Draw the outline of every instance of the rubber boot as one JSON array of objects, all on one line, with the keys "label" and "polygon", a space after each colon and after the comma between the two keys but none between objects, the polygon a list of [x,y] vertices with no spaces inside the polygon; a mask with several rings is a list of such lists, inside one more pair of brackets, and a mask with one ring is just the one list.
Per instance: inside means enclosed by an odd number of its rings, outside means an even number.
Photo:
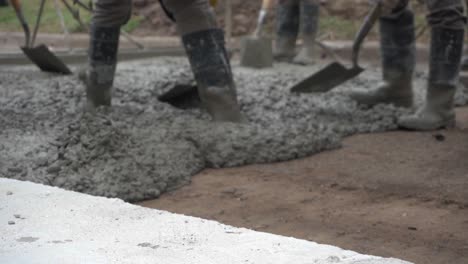
[{"label": "rubber boot", "polygon": [[468,71],[468,56],[464,56],[462,59],[461,65],[461,69],[464,71]]},{"label": "rubber boot", "polygon": [[120,27],[103,27],[92,25],[90,29],[90,42],[88,56],[89,63],[87,68],[80,72],[80,79],[85,83],[88,106],[89,110],[99,106],[111,106],[112,88],[116,67],[120,32]]},{"label": "rubber boot", "polygon": [[294,58],[293,63],[304,65],[310,65],[315,63],[313,57],[314,53],[316,36],[317,36],[319,17],[319,4],[314,1],[308,0],[302,0],[300,6],[301,31],[302,35],[303,45],[296,57]]},{"label": "rubber boot", "polygon": [[213,121],[228,122],[241,122],[243,119],[238,105],[236,91],[229,60],[225,47],[224,34],[222,30],[218,29],[210,29],[191,33],[182,36],[182,40],[191,65],[198,88],[198,92],[203,105],[212,117]]},{"label": "rubber boot", "polygon": [[380,18],[380,30],[381,36],[380,40],[383,72],[383,81],[377,88],[370,91],[358,91],[350,93],[350,97],[360,104],[372,106],[380,103],[391,104],[400,107],[411,107],[413,103],[412,78],[415,66],[415,43],[414,14],[409,9],[404,9],[396,16]]},{"label": "rubber boot", "polygon": [[296,53],[295,48],[299,30],[299,26],[300,8],[298,1],[281,1],[280,2],[277,8],[276,25],[276,36],[274,54],[274,59],[277,61],[285,61],[289,62],[292,61]]},{"label": "rubber boot", "polygon": [[442,128],[453,127],[455,123],[454,98],[459,78],[459,72],[463,47],[464,33],[464,29],[456,29],[436,27],[432,29],[431,44],[430,65],[429,78],[426,97],[426,101],[423,107],[418,110],[414,115],[401,117],[398,124],[403,128],[414,130],[425,131],[434,130]]}]

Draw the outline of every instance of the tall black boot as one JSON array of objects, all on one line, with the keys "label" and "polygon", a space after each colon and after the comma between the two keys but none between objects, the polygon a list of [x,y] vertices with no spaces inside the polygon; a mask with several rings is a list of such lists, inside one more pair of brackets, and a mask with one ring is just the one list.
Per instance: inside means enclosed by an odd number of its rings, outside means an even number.
[{"label": "tall black boot", "polygon": [[102,105],[111,106],[112,88],[116,67],[120,32],[120,27],[102,27],[94,25],[91,25],[90,32],[90,42],[88,54],[88,67],[84,72],[80,73],[80,77],[86,86],[86,90],[88,106],[92,108],[97,107]]},{"label": "tall black boot", "polygon": [[457,29],[436,27],[432,29],[429,78],[425,105],[413,115],[407,116],[400,118],[399,123],[401,127],[414,130],[433,130],[448,127],[453,127],[455,124],[454,99],[456,89],[459,79],[459,74],[463,49],[464,33],[464,29]]},{"label": "tall black boot", "polygon": [[300,7],[298,1],[280,1],[280,2],[277,8],[276,23],[276,38],[275,43],[274,56],[275,60],[282,61],[290,61],[294,59],[295,53],[296,42],[298,35],[300,23],[299,24],[300,11]]},{"label": "tall black boot", "polygon": [[381,103],[391,104],[401,107],[411,107],[413,103],[412,80],[415,64],[415,40],[414,17],[413,12],[407,9],[402,9],[398,15],[393,14],[389,17],[382,17],[380,20],[380,38],[382,62],[383,74],[383,82],[377,88],[370,91],[362,92],[357,91],[350,94],[351,98],[357,101],[358,103],[372,106]]},{"label": "tall black boot", "polygon": [[201,99],[202,103],[212,117],[214,121],[241,122],[242,117],[237,100],[236,90],[229,60],[225,47],[224,32],[219,29],[209,29],[187,34],[182,37],[182,41],[189,59],[194,76],[198,86],[198,92]]}]

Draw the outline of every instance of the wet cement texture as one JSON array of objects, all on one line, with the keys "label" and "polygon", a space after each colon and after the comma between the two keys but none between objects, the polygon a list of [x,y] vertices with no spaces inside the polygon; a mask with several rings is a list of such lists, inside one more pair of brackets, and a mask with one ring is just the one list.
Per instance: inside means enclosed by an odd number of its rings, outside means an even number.
[{"label": "wet cement texture", "polygon": [[[318,70],[319,66],[304,67],[280,64],[271,69],[258,71],[237,67],[233,67],[242,111],[249,120],[249,124],[216,124],[209,121],[209,116],[201,109],[182,110],[158,101],[157,97],[181,80],[192,78],[186,58],[161,58],[153,60],[124,63],[119,64],[115,85],[112,109],[101,108],[94,114],[83,114],[85,101],[84,88],[75,76],[59,76],[39,72],[33,67],[0,67],[0,177],[32,181],[99,196],[116,197],[129,201],[138,201],[157,197],[162,193],[188,183],[193,175],[205,168],[230,167],[256,163],[266,163],[290,160],[307,156],[321,151],[339,147],[342,137],[357,133],[378,132],[397,129],[396,118],[407,110],[385,105],[368,108],[359,106],[347,97],[347,91],[356,88],[368,89],[376,85],[381,76],[377,70],[369,69],[358,78],[329,93],[310,95],[290,94],[287,88],[302,78]],[[418,72],[415,81],[417,103],[423,100],[426,75]],[[468,102],[468,91],[460,88],[457,95],[457,104],[464,105]]]}]

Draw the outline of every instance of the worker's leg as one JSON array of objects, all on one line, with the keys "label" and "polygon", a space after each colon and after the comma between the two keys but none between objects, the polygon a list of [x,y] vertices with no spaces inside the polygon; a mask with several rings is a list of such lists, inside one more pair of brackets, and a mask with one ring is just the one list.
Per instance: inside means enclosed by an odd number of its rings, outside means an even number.
[{"label": "worker's leg", "polygon": [[297,56],[292,60],[296,63],[305,65],[314,64],[313,54],[314,55],[315,42],[318,30],[319,18],[319,10],[320,4],[318,0],[300,0],[300,25],[303,45]]},{"label": "worker's leg", "polygon": [[95,7],[91,23],[90,32],[90,41],[88,55],[88,66],[85,72],[81,73],[80,76],[86,85],[86,91],[89,107],[96,107],[102,105],[110,105],[111,101],[112,87],[116,68],[118,47],[120,31],[120,27],[126,23],[130,17],[131,13],[131,0],[96,0]]},{"label": "worker's leg", "polygon": [[455,125],[454,97],[459,78],[460,64],[462,55],[464,38],[464,32],[466,25],[466,19],[463,13],[463,6],[461,0],[426,0],[430,12],[427,18],[428,22],[431,27],[431,44],[429,78],[427,87],[426,104],[413,115],[400,118],[400,125],[405,128],[416,130],[432,130]]},{"label": "worker's leg", "polygon": [[278,3],[276,19],[276,35],[274,55],[275,59],[281,61],[290,61],[294,58],[295,54],[296,40],[297,40],[300,24],[300,9],[299,0],[278,0]]},{"label": "worker's leg", "polygon": [[360,91],[352,92],[350,96],[360,104],[371,105],[382,103],[394,104],[395,106],[408,107],[412,106],[413,95],[412,90],[412,78],[415,65],[415,44],[414,21],[414,14],[407,6],[409,0],[400,1],[400,2],[391,14],[384,16],[380,18],[380,40],[382,61],[383,77],[383,81],[377,88],[370,91]]},{"label": "worker's leg", "polygon": [[198,91],[203,104],[212,117],[214,121],[221,121],[240,122],[242,118],[237,100],[236,90],[232,74],[230,63],[225,46],[224,33],[218,26],[208,0],[165,0],[163,2],[168,10],[174,17],[193,71],[198,87]]}]

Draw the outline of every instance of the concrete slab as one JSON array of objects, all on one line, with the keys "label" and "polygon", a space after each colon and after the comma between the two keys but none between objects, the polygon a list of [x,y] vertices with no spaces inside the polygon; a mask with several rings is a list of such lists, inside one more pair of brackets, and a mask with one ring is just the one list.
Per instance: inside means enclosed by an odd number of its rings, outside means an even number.
[{"label": "concrete slab", "polygon": [[236,228],[211,221],[144,208],[126,203],[120,200],[96,197],[31,183],[0,178],[0,263],[168,263],[201,263],[205,264],[214,263],[279,263],[307,263],[326,264],[330,263],[353,264],[409,264],[404,261],[364,255],[330,246],[317,244],[312,242]]}]

